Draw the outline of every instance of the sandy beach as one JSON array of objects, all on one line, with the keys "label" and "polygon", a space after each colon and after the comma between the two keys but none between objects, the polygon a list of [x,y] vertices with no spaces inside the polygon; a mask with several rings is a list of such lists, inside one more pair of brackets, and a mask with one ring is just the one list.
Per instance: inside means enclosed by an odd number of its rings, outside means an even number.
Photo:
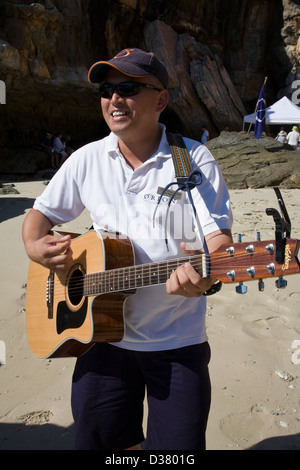
[{"label": "sandy beach", "polygon": [[[235,291],[235,285],[226,285],[218,295],[208,298],[207,326],[212,352],[210,367],[213,393],[211,410],[207,434],[207,450],[282,449],[300,449],[300,278],[298,274],[286,277],[288,284],[286,289],[278,290],[275,286],[275,279],[265,280],[265,292],[259,292],[256,280],[247,283],[248,291],[246,295],[238,295]],[[70,404],[70,389],[74,358],[40,360],[33,356],[28,346],[25,327],[26,313],[26,286],[29,261],[26,255],[21,238],[21,227],[25,216],[32,206],[35,198],[46,188],[42,179],[23,182],[13,182],[19,194],[0,195],[0,238],[2,249],[0,278],[1,300],[0,323],[0,425],[0,449],[56,450],[73,448],[73,422]],[[250,190],[230,190],[234,218],[233,234],[236,242],[240,233],[245,241],[255,241],[257,232],[261,233],[262,240],[274,239],[274,221],[264,213],[267,207],[279,208],[273,188]],[[299,212],[300,208],[300,190],[281,190],[292,222],[292,237],[300,238]],[[62,226],[62,230],[82,233],[91,226],[89,216],[85,211],[76,221]]]}]

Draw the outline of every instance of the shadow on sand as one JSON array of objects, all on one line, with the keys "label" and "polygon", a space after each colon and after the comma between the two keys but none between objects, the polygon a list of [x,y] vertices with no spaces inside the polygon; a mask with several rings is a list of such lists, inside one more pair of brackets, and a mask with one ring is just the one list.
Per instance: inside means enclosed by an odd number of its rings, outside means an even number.
[{"label": "shadow on sand", "polygon": [[35,199],[18,197],[19,198],[7,197],[0,197],[0,223],[12,218],[16,217],[25,213],[25,211],[33,206]]},{"label": "shadow on sand", "polygon": [[46,423],[43,425],[25,425],[21,423],[0,423],[0,450],[74,450],[74,425],[66,428]]},{"label": "shadow on sand", "polygon": [[277,436],[270,438],[264,440],[254,445],[247,450],[300,450],[300,433],[296,434],[283,436]]},{"label": "shadow on sand", "polygon": [[[15,424],[11,423],[0,423],[0,450],[74,450],[74,425],[66,428],[51,424],[37,425],[26,425],[19,423]],[[300,450],[300,434],[293,434],[295,435],[279,436],[266,439],[245,450]]]}]

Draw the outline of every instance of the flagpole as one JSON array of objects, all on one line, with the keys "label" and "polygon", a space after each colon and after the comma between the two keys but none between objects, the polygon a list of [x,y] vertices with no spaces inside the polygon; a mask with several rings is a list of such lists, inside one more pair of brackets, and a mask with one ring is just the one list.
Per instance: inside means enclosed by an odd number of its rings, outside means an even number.
[{"label": "flagpole", "polygon": [[[250,125],[248,129],[248,132],[247,133],[249,134],[251,130],[252,124],[253,126],[253,121],[255,120],[258,106],[259,99],[258,98],[256,105],[252,120],[251,121]],[[265,77],[265,78],[263,86],[265,86],[267,82],[268,78],[269,77]]]}]

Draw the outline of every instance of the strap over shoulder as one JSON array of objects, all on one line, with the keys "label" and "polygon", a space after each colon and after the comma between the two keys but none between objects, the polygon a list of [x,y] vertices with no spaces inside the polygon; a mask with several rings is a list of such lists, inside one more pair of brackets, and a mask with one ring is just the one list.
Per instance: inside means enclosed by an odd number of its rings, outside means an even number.
[{"label": "strap over shoulder", "polygon": [[[186,190],[196,219],[197,221],[197,215],[192,196],[191,191],[194,187],[202,185],[202,176],[200,170],[197,169],[193,171],[189,154],[187,150],[183,139],[181,135],[166,132],[173,159],[177,183],[172,183],[165,188],[165,190],[174,184],[178,184],[178,188],[175,193],[180,190]],[[220,291],[222,287],[222,282],[218,281],[202,295],[206,296],[210,296]],[[208,253],[207,244],[203,235],[203,245],[205,253]],[[166,237],[166,244],[168,249],[168,243]],[[169,206],[172,200],[171,197],[169,204]]]},{"label": "strap over shoulder", "polygon": [[189,154],[187,150],[183,139],[181,135],[177,134],[169,133],[167,131],[167,137],[168,141],[171,151],[173,159],[175,170],[175,174],[177,179],[179,183],[187,181],[189,176],[192,172],[192,166],[190,160]]}]

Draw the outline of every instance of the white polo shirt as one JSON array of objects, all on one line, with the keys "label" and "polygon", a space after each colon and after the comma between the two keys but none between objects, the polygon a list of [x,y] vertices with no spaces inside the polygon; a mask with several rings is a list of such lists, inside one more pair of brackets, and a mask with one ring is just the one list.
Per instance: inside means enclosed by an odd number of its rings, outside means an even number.
[{"label": "white polo shirt", "polygon": [[[171,193],[165,194],[157,209],[157,204],[162,190],[167,185],[176,180],[173,162],[164,127],[161,126],[163,130],[161,142],[157,152],[135,171],[128,165],[119,150],[117,136],[112,133],[107,137],[99,141],[91,143],[74,152],[52,179],[42,195],[35,201],[34,208],[42,212],[55,225],[67,222],[79,216],[85,207],[89,211],[95,229],[119,232],[128,235],[133,244],[135,255],[135,265],[161,261],[185,256],[180,247],[180,242],[184,241],[198,248],[201,244],[195,234],[197,230],[191,206],[186,192],[180,192],[171,204],[166,224],[167,209]],[[171,349],[201,343],[207,340],[205,324],[206,298],[189,298],[167,295],[164,285],[138,288],[137,293],[128,297],[124,305],[125,334],[123,339],[117,346],[134,350],[146,351]],[[230,229],[232,225],[232,217],[228,192],[222,175],[216,162],[206,147],[195,141],[184,138],[194,168],[200,168],[202,181],[200,186],[192,190],[193,199],[201,225],[200,231],[205,235],[220,229]],[[175,185],[169,189],[174,192],[178,186]],[[168,238],[168,249],[164,239]]]},{"label": "white polo shirt", "polygon": [[299,144],[300,136],[298,132],[294,130],[287,135],[288,144],[292,146],[297,146]]}]

